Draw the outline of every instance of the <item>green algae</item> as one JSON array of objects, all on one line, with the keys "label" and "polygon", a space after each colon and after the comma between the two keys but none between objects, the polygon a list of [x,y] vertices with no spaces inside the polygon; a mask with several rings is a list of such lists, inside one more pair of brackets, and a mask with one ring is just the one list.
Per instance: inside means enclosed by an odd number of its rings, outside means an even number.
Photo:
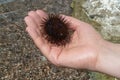
[{"label": "green algae", "polygon": [[119,80],[116,78],[112,77],[105,74],[103,74],[96,72],[91,72],[90,74],[91,80]]}]

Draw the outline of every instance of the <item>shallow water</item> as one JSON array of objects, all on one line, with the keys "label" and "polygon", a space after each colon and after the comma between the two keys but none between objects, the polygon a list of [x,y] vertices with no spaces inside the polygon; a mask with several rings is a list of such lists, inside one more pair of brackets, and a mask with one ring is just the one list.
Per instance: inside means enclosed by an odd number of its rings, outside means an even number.
[{"label": "shallow water", "polygon": [[31,39],[28,35],[25,30],[26,26],[23,20],[25,16],[26,16],[28,11],[32,10],[41,9],[45,10],[49,12],[59,13],[63,13],[69,15],[71,15],[71,10],[70,5],[72,1],[73,0],[13,0],[0,0],[1,3],[0,8],[0,80],[84,80],[88,79],[89,75],[88,75],[87,71],[83,71],[79,70],[64,68],[59,68],[53,65],[47,61],[47,60],[36,47]]}]

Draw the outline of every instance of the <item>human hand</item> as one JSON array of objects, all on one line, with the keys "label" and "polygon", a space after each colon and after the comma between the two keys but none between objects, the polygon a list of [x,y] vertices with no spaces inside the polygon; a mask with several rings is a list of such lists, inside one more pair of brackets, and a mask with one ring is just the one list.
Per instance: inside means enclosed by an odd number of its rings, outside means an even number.
[{"label": "human hand", "polygon": [[27,25],[26,30],[29,34],[33,40],[34,42],[46,58],[54,64],[58,66],[63,66],[67,67],[76,68],[86,69],[95,70],[96,63],[97,61],[98,55],[100,51],[102,44],[104,41],[101,37],[94,29],[92,26],[86,23],[69,16],[61,15],[64,16],[66,20],[70,22],[72,24],[69,27],[73,28],[75,30],[72,36],[71,42],[64,47],[60,47],[54,46],[49,43],[48,44],[46,40],[40,36],[42,35],[40,31],[41,27],[40,25],[42,21],[43,18],[47,16],[47,13],[46,13],[41,10],[36,10],[38,11],[31,11],[27,14],[29,15],[24,18],[26,19],[24,19]]}]

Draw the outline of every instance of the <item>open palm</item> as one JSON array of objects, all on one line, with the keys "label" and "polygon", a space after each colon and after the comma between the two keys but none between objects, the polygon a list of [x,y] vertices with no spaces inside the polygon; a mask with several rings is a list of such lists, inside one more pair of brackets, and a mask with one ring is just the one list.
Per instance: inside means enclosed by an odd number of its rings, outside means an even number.
[{"label": "open palm", "polygon": [[63,15],[61,16],[64,16],[66,20],[70,22],[71,23],[70,27],[74,29],[75,31],[72,36],[72,38],[71,43],[68,44],[64,47],[60,47],[54,46],[49,43],[42,37],[40,36],[42,35],[40,31],[41,27],[41,25],[40,27],[43,17],[46,17],[47,15],[44,11],[40,10],[36,10],[38,11],[31,11],[27,14],[29,15],[25,17],[25,21],[27,25],[26,30],[29,34],[37,46],[46,58],[54,64],[58,66],[63,66],[75,68],[81,68],[90,69],[94,69],[96,63],[101,42],[103,40],[100,35],[96,32],[92,26],[84,22],[78,20],[72,17]]}]

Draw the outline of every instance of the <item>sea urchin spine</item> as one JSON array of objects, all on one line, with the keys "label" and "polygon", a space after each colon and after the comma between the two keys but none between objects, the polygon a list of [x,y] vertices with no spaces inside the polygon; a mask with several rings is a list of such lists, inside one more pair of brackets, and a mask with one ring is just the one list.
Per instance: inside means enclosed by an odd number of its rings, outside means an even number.
[{"label": "sea urchin spine", "polygon": [[71,31],[73,30],[69,27],[70,25],[69,21],[68,23],[67,21],[63,16],[54,14],[49,14],[48,17],[43,19],[43,22],[41,26],[42,27],[41,32],[42,32],[42,36],[50,43],[57,46],[64,46],[68,43],[70,43],[71,39],[71,34],[72,36]]}]

